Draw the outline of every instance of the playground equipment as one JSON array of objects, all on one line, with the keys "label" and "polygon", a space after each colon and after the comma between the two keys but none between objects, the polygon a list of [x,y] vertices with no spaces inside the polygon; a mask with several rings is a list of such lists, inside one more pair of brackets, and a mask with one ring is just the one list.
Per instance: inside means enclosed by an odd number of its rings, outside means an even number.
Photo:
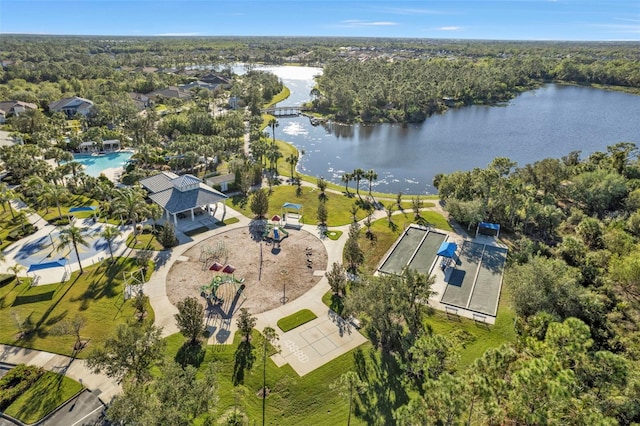
[{"label": "playground equipment", "polygon": [[226,263],[228,259],[228,250],[224,242],[225,241],[218,241],[216,246],[212,248],[207,245],[202,245],[199,260],[203,265],[203,269],[207,267],[211,262],[220,263]]},{"label": "playground equipment", "polygon": [[285,231],[283,227],[277,225],[271,224],[267,224],[263,233],[263,239],[274,242],[279,243],[285,238],[290,234],[286,231]]},{"label": "playground equipment", "polygon": [[220,286],[227,283],[230,283],[236,286],[236,291],[239,292],[244,288],[244,278],[239,279],[232,275],[225,276],[215,275],[209,284],[201,286],[200,289],[202,297],[212,299],[218,303],[223,303],[224,299],[220,298],[217,294],[217,292]]}]

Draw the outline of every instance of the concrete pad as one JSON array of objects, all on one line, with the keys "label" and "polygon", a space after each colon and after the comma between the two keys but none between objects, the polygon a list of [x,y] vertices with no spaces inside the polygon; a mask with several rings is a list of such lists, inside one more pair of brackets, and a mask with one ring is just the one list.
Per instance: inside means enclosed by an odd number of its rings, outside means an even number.
[{"label": "concrete pad", "polygon": [[300,334],[304,339],[307,343],[312,344],[317,341],[325,337],[325,334],[320,331],[319,331],[317,327],[312,328],[304,331],[300,333]]},{"label": "concrete pad", "polygon": [[315,342],[312,346],[319,354],[323,356],[336,349],[337,347],[330,338],[325,337]]}]

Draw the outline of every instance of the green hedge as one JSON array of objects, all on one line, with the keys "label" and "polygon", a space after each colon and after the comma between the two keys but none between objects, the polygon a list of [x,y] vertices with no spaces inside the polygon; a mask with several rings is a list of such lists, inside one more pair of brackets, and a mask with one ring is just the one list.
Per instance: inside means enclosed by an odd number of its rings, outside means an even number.
[{"label": "green hedge", "polygon": [[0,380],[0,411],[4,411],[15,400],[29,389],[45,372],[42,368],[33,366],[28,366],[24,364],[20,364],[13,368],[4,376]]}]

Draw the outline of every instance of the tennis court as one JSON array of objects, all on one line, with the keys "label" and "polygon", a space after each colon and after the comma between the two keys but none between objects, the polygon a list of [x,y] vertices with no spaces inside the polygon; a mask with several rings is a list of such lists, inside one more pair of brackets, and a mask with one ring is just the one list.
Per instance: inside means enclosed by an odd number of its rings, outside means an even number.
[{"label": "tennis court", "polygon": [[446,288],[440,301],[442,303],[492,316],[496,315],[502,279],[502,274],[507,254],[507,250],[503,248],[465,241],[461,249],[461,253],[456,263],[456,267],[449,274]]}]

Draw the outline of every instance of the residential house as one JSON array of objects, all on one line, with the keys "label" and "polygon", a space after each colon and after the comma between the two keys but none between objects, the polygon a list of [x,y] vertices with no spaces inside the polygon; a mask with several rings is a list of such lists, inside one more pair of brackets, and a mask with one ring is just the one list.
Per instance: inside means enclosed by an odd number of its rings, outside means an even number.
[{"label": "residential house", "polygon": [[0,124],[5,123],[7,118],[14,116],[18,116],[22,113],[28,110],[37,110],[37,106],[36,104],[13,100],[9,101],[4,101],[0,102]]},{"label": "residential house", "polygon": [[94,106],[93,102],[87,99],[75,96],[52,102],[48,106],[50,112],[63,112],[68,118],[72,118],[75,114],[80,114],[86,117]]},{"label": "residential house", "polygon": [[131,92],[132,93],[128,93],[128,94],[133,101],[139,111],[143,111],[144,110],[150,106],[150,100],[148,96],[139,93]]},{"label": "residential house", "polygon": [[158,102],[158,99],[163,98],[175,98],[185,100],[190,100],[193,96],[190,91],[180,87],[174,86],[170,86],[163,89],[156,90],[146,94],[149,99],[154,102]]},{"label": "residential house", "polygon": [[214,74],[208,74],[201,77],[200,76],[199,81],[206,83],[214,87],[214,88],[218,88],[226,90],[230,89],[232,85],[230,80],[222,76]]}]

